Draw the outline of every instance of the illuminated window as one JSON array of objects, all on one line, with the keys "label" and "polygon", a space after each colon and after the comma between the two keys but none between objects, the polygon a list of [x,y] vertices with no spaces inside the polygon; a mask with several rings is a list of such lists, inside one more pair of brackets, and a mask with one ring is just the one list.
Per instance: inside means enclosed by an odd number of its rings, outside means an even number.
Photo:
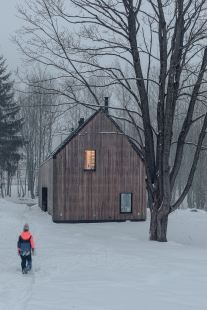
[{"label": "illuminated window", "polygon": [[96,168],[96,154],[95,150],[85,150],[84,153],[84,170],[95,170]]},{"label": "illuminated window", "polygon": [[130,193],[121,193],[120,196],[120,213],[132,213],[132,194]]}]

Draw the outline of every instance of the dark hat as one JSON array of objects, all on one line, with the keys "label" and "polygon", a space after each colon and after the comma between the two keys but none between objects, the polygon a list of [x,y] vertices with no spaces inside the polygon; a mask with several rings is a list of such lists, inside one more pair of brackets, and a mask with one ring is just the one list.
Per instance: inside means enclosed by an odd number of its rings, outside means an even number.
[{"label": "dark hat", "polygon": [[29,227],[28,223],[25,223],[23,229],[25,231],[29,231]]}]

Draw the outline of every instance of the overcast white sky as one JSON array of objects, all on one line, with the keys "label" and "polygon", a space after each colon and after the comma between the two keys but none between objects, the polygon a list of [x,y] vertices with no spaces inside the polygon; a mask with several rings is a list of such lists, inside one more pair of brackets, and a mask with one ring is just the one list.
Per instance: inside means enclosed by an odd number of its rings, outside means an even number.
[{"label": "overcast white sky", "polygon": [[[16,16],[14,15],[17,14],[16,4],[21,4],[26,6],[24,0],[0,0],[0,51],[0,55],[3,55],[6,59],[6,63],[8,66],[8,70],[15,70],[18,66],[21,70],[21,59],[22,55],[17,50],[17,46],[13,43],[11,41],[11,37],[15,35],[15,31],[19,29],[20,29],[24,22]],[[66,3],[67,5],[67,0]]]},{"label": "overcast white sky", "polygon": [[15,7],[17,3],[19,4],[23,4],[25,0],[0,0],[0,30],[1,28],[0,35],[0,54],[1,54],[7,59],[6,64],[8,65],[8,69],[11,70],[15,70],[17,66],[21,67],[20,54],[18,54],[16,46],[10,41],[11,35],[14,35],[15,30],[19,29],[22,24],[22,21],[18,19],[15,15],[17,11]]}]

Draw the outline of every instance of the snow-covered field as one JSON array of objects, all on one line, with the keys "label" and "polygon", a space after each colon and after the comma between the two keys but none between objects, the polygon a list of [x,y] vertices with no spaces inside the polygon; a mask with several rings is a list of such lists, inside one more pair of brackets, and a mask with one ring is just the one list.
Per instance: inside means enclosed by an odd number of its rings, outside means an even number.
[{"label": "snow-covered field", "polygon": [[[207,212],[191,212],[187,210],[180,210],[170,216],[168,234],[168,244],[148,241],[149,219],[145,222],[136,222],[88,224],[54,224],[48,214],[44,213],[36,206],[30,207],[0,199],[0,310],[61,310],[65,309],[86,310],[186,310],[194,309],[199,310],[207,310]],[[20,260],[16,251],[16,242],[25,222],[28,222],[36,244],[36,254],[33,258],[33,273],[25,275],[21,275]]]}]

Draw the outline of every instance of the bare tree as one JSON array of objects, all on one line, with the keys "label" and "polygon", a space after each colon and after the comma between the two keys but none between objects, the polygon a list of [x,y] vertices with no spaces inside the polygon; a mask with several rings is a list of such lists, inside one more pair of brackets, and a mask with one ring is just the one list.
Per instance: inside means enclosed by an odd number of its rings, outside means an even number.
[{"label": "bare tree", "polygon": [[[39,166],[52,151],[52,140],[55,133],[55,123],[60,111],[60,107],[56,104],[57,96],[52,90],[53,86],[52,77],[49,82],[49,73],[42,73],[39,69],[39,73],[34,73],[28,78],[27,82],[28,86],[20,93],[19,100],[21,107],[21,112],[25,121],[22,131],[24,138],[27,142],[24,149],[26,160],[26,173],[28,181],[28,189],[32,198],[35,198],[35,183],[37,186],[38,170]],[[50,91],[46,91],[47,87]]]},{"label": "bare tree", "polygon": [[[26,57],[25,63],[37,62],[54,68],[56,74],[57,84],[56,91],[64,96],[71,103],[89,104],[77,98],[76,93],[85,89],[91,94],[91,104],[99,107],[101,104],[94,89],[104,86],[88,82],[90,77],[105,77],[104,87],[110,87],[114,85],[120,85],[131,95],[136,105],[132,110],[125,107],[128,119],[135,127],[137,134],[137,143],[141,157],[146,167],[146,183],[151,213],[150,240],[166,241],[168,217],[182,202],[191,186],[206,132],[207,120],[207,113],[197,114],[197,108],[205,102],[206,92],[202,90],[201,85],[206,82],[207,49],[206,45],[207,27],[206,13],[207,7],[207,0],[168,0],[164,1],[140,0],[70,0],[68,13],[63,0],[26,0],[27,8],[18,5],[19,17],[29,24],[20,29],[14,39],[19,48]],[[172,194],[178,174],[182,166],[183,155],[186,146],[191,146],[193,157],[188,173],[186,184],[173,205]],[[186,109],[180,129],[175,136],[174,129],[176,114],[183,113],[183,98],[186,98]],[[193,125],[199,120],[203,121],[195,143],[191,143],[189,134]],[[156,97],[150,98],[150,89],[153,84],[156,89]],[[126,63],[132,69],[130,74],[126,75],[123,69]],[[151,110],[153,101],[153,111],[157,110],[154,118]],[[158,68],[158,74],[155,74],[154,67]],[[118,60],[122,65],[115,65]]]},{"label": "bare tree", "polygon": [[[192,126],[189,132],[186,142],[185,150],[183,156],[182,165],[177,176],[174,188],[174,197],[179,196],[183,190],[187,181],[189,172],[189,167],[191,167],[195,152],[192,147],[192,143],[195,146],[197,143],[197,138],[201,130],[203,119],[198,119]],[[205,205],[206,201],[206,196],[207,180],[205,172],[204,174],[206,164],[207,164],[206,150],[207,149],[203,148],[198,161],[197,167],[191,188],[188,193],[187,198],[188,208],[194,208],[203,209]],[[185,98],[183,98],[183,111],[177,115],[174,121],[174,134],[176,137],[179,133],[188,107],[188,100]],[[205,105],[201,105],[197,104],[196,112],[197,116],[205,114],[206,109]],[[172,153],[176,152],[176,143],[174,149]],[[207,141],[205,136],[204,141],[205,146]],[[175,157],[173,153],[172,159]],[[205,85],[203,89],[205,91]]]}]

